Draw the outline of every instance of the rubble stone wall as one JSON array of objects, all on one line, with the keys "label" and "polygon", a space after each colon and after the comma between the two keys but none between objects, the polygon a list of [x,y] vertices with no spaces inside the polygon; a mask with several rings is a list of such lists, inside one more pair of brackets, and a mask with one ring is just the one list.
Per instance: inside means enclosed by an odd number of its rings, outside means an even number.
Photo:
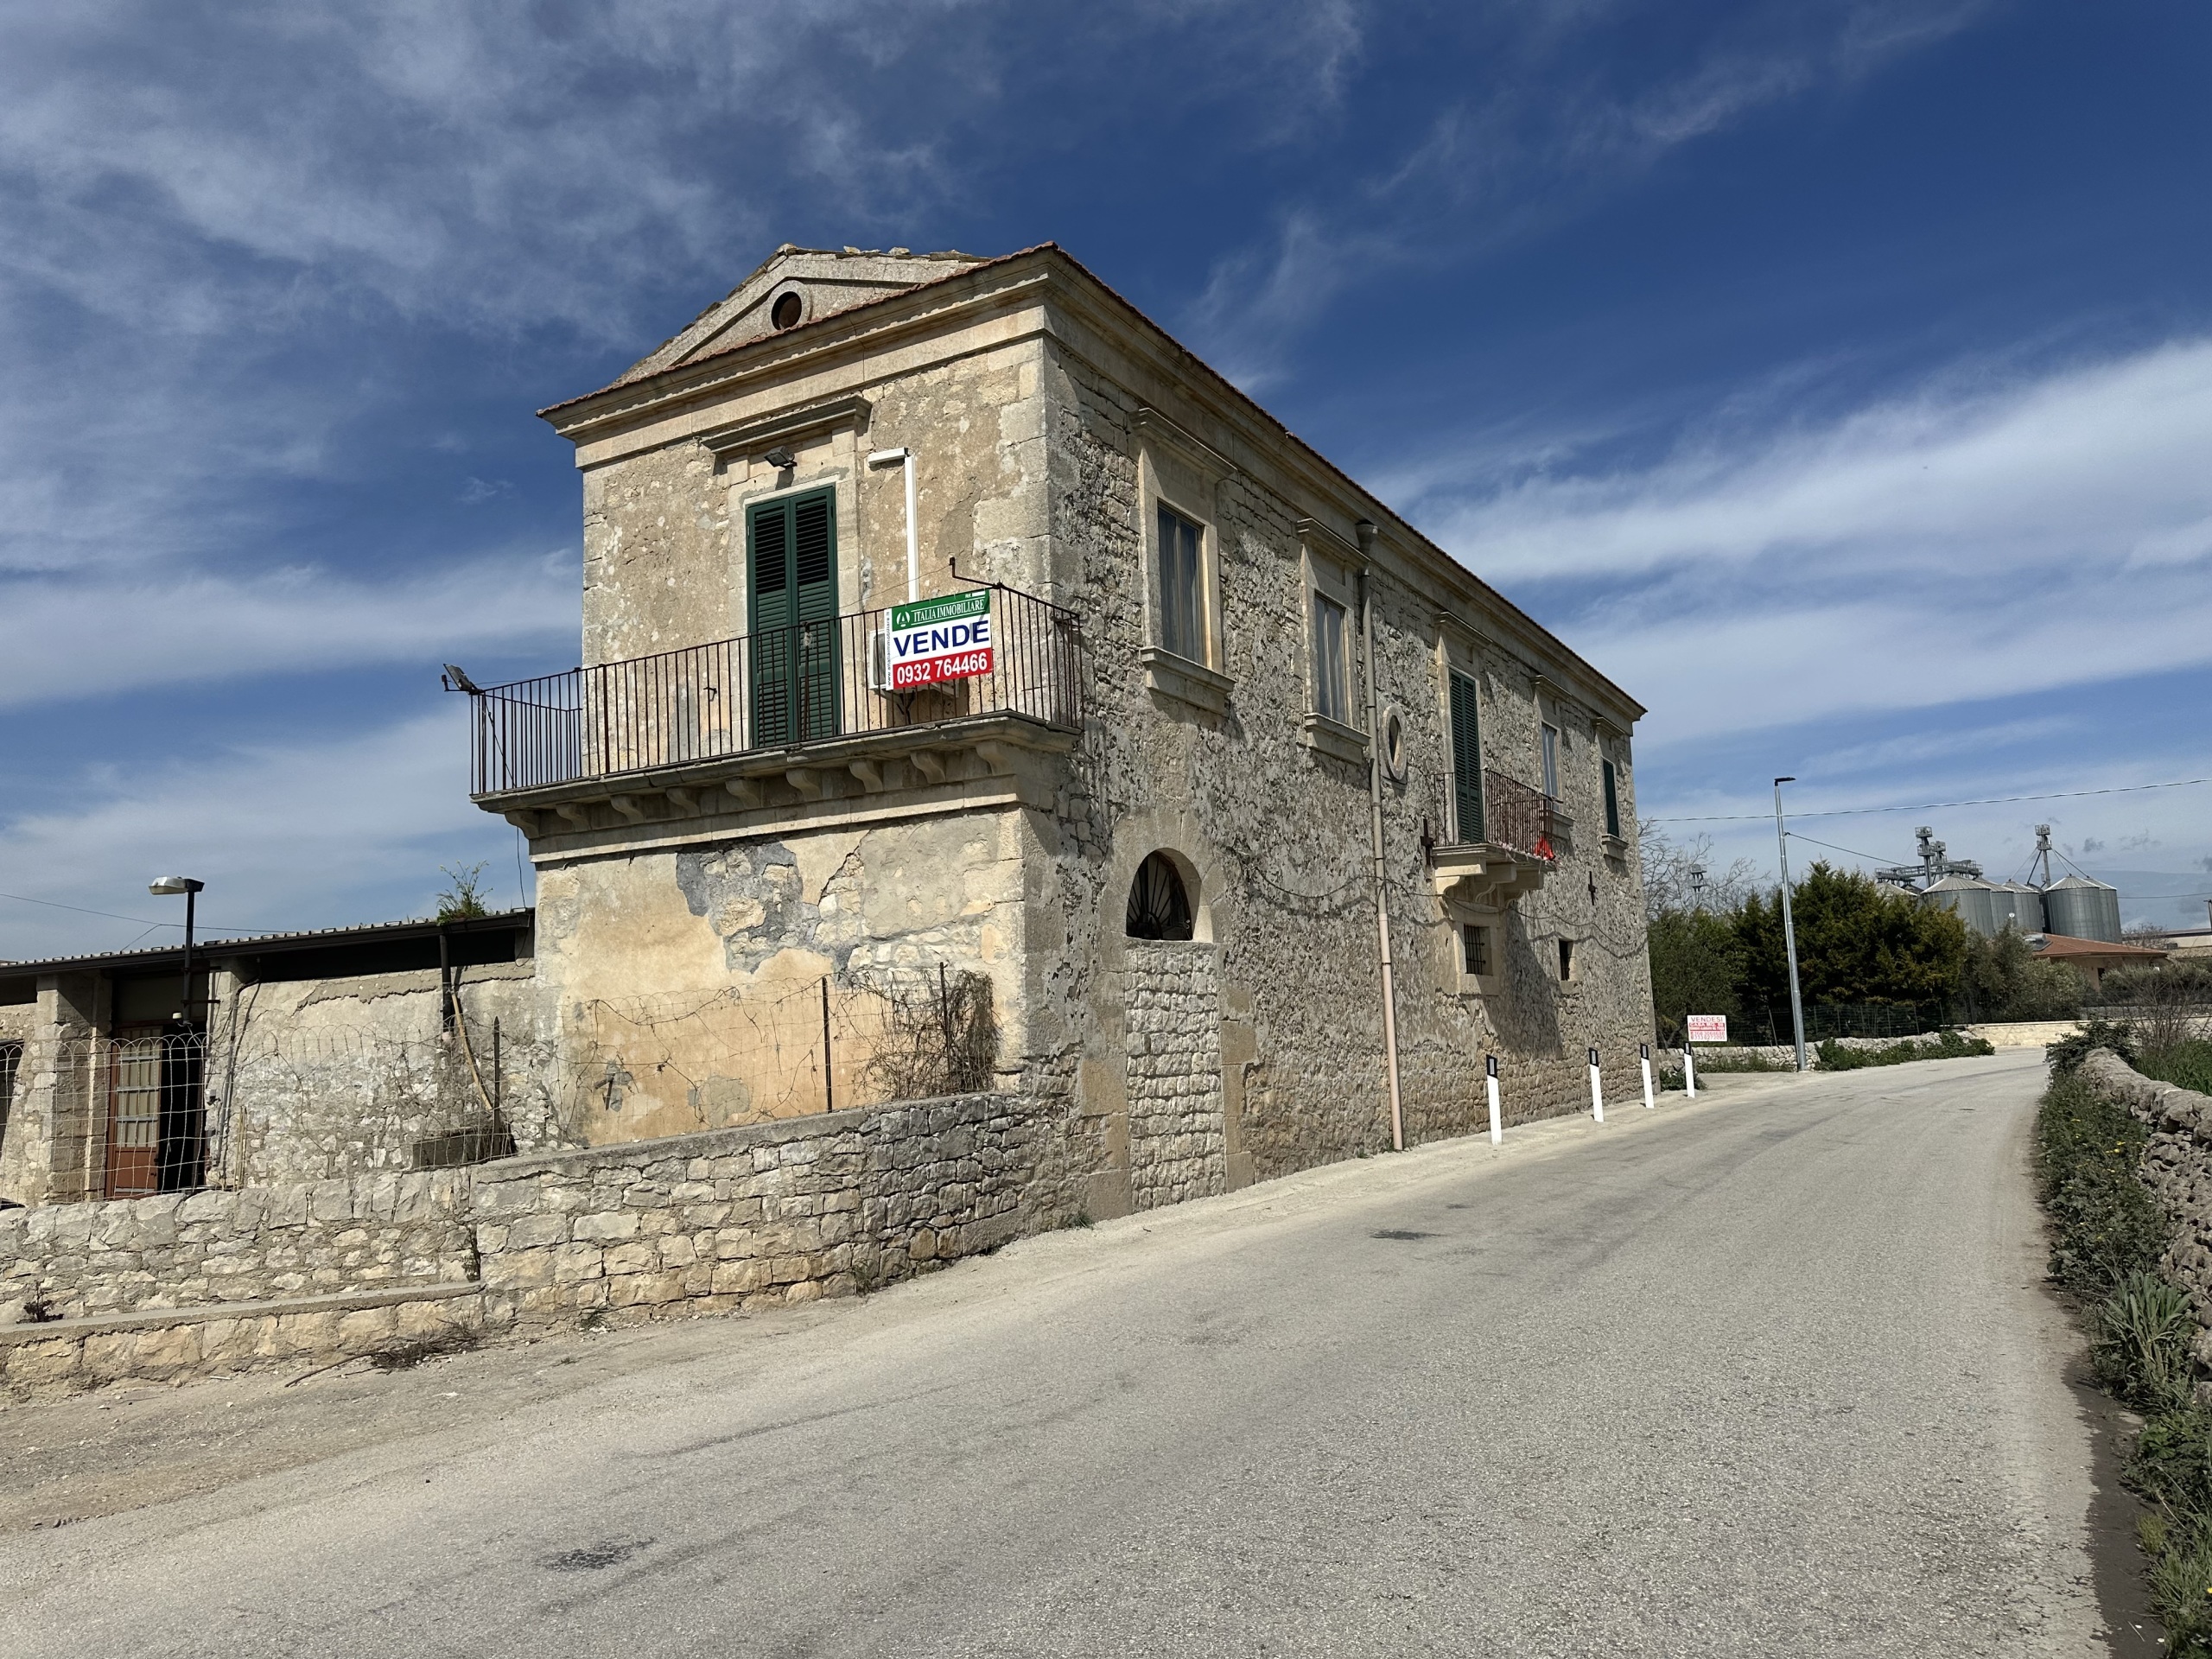
[{"label": "rubble stone wall", "polygon": [[233,1303],[466,1280],[474,1276],[465,1172],[444,1171],[0,1211],[0,1324]]}]

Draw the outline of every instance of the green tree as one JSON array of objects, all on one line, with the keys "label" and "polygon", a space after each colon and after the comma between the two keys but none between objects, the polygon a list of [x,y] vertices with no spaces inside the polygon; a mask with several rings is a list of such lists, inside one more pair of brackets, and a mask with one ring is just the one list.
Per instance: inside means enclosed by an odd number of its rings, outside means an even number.
[{"label": "green tree", "polygon": [[1662,1043],[1680,1043],[1685,1032],[1687,1015],[1691,1013],[1736,1015],[1740,1010],[1737,987],[1742,973],[1742,955],[1731,916],[1704,911],[1672,908],[1658,912],[1649,920],[1648,936],[1656,1027]]},{"label": "green tree", "polygon": [[[1816,862],[1792,891],[1792,918],[1796,935],[1801,993],[1805,1002],[1916,1004],[1945,1001],[1957,991],[1967,950],[1967,930],[1955,913],[1922,903],[1861,874],[1837,869],[1824,861]],[[1748,897],[1733,920],[1744,965],[1741,991],[1746,1006],[1787,1009],[1789,992],[1779,892]]]},{"label": "green tree", "polygon": [[1981,1020],[2039,1020],[2072,1018],[2078,1014],[2082,1001],[2083,982],[2080,975],[2064,964],[2037,958],[2024,936],[2009,926],[1993,938],[1970,936],[1962,969],[1961,989],[1970,1014]]}]

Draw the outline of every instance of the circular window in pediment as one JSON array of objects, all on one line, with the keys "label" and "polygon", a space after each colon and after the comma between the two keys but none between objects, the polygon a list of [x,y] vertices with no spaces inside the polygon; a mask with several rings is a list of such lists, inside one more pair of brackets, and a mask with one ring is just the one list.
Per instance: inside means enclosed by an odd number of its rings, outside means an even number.
[{"label": "circular window in pediment", "polygon": [[796,326],[804,320],[805,308],[804,301],[801,294],[795,290],[787,290],[776,297],[772,305],[770,317],[772,326],[779,331],[786,330]]}]

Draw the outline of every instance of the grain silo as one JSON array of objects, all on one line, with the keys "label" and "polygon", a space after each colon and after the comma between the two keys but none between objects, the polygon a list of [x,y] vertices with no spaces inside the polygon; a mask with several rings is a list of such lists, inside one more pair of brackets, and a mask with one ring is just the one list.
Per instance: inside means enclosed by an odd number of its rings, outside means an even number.
[{"label": "grain silo", "polygon": [[2024,883],[2007,880],[1997,888],[1997,901],[2002,919],[2007,916],[2017,931],[2024,935],[2047,931],[2043,899],[2040,891]]},{"label": "grain silo", "polygon": [[2120,912],[2117,889],[2107,884],[2079,875],[2069,875],[2042,890],[2046,932],[2065,937],[2117,943],[2120,941]]},{"label": "grain silo", "polygon": [[1985,938],[1993,938],[2011,917],[2010,906],[1999,910],[2000,890],[1987,881],[1974,876],[1948,874],[1933,882],[1920,893],[1921,902],[1952,910],[1971,931]]}]

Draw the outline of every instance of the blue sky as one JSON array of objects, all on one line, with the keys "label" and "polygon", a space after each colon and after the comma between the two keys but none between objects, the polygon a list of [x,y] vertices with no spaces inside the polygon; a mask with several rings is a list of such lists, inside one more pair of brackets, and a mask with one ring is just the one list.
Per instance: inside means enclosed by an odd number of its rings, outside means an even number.
[{"label": "blue sky", "polygon": [[[1002,251],[1055,238],[1643,700],[1637,785],[1647,817],[1711,817],[1717,855],[1772,861],[1766,782],[1787,772],[1808,810],[2100,789],[2212,775],[2212,10],[2190,3],[10,3],[0,22],[0,957],[168,940],[175,912],[143,884],[172,867],[208,880],[207,917],[232,928],[322,926],[424,912],[448,864],[485,861],[494,899],[517,895],[514,836],[466,802],[461,710],[435,680],[448,658],[486,682],[575,661],[579,490],[567,448],[531,411],[604,382],[725,291],[779,243]],[[1931,820],[1955,852],[2010,874],[2043,819],[2090,869],[2126,872],[2129,913],[2197,920],[2212,877],[2212,787],[1805,821],[1806,833],[1889,861]]]}]

